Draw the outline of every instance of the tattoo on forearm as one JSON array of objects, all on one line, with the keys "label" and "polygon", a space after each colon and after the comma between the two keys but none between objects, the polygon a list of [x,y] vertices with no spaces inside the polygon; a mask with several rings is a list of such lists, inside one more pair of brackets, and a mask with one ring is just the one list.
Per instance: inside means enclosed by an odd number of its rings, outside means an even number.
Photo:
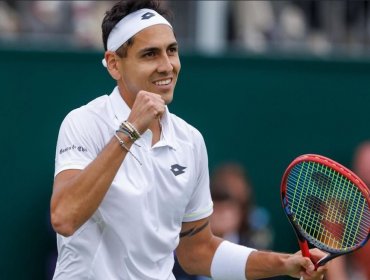
[{"label": "tattoo on forearm", "polygon": [[185,237],[190,237],[198,233],[204,229],[209,223],[209,221],[206,221],[203,225],[198,228],[195,227],[180,233],[180,238]]}]

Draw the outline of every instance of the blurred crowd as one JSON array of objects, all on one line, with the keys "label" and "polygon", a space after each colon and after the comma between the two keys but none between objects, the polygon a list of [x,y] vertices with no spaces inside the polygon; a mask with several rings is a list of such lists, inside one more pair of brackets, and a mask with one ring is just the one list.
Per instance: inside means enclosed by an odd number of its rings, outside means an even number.
[{"label": "blurred crowd", "polygon": [[[313,0],[301,1],[286,0],[282,1],[176,1],[166,0],[166,4],[170,6],[174,13],[173,23],[177,31],[177,37],[183,48],[197,51],[197,41],[209,34],[211,25],[203,28],[204,32],[199,34],[205,21],[211,22],[212,18],[218,22],[218,27],[213,32],[217,38],[216,43],[220,46],[225,46],[225,50],[244,50],[252,52],[297,51],[318,54],[326,54],[339,51],[345,54],[367,54],[370,36],[369,1],[317,1]],[[0,1],[0,44],[32,45],[44,47],[61,46],[102,50],[100,24],[105,11],[114,1],[7,1]]]},{"label": "blurred crowd", "polygon": [[44,47],[46,48],[51,46],[60,45],[67,47],[71,46],[79,48],[101,48],[101,36],[100,25],[106,9],[111,5],[112,1],[0,1],[0,38],[3,43],[8,43],[32,45]]}]

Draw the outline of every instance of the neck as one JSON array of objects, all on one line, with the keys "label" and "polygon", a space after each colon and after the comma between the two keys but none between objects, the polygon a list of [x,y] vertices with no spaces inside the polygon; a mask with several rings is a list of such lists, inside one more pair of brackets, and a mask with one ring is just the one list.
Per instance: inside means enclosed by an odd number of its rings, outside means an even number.
[{"label": "neck", "polygon": [[126,89],[122,84],[118,82],[118,87],[120,94],[122,98],[131,110],[134,103],[134,98],[129,95],[127,90]]}]

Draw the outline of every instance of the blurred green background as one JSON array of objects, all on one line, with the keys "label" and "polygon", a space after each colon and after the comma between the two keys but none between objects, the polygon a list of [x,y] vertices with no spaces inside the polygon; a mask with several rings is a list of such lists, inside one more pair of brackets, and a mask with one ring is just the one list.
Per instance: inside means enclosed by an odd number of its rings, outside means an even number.
[{"label": "blurred green background", "polygon": [[[318,153],[332,158],[350,167],[353,149],[362,140],[370,138],[370,61],[365,59],[349,59],[271,56],[231,56],[209,57],[186,53],[182,58],[182,71],[170,110],[196,127],[202,132],[208,147],[210,170],[220,162],[232,160],[242,163],[248,171],[255,188],[257,203],[270,211],[271,221],[275,234],[274,249],[281,251],[298,251],[296,239],[281,208],[279,191],[281,177],[286,167],[296,156],[306,153]],[[55,236],[49,224],[49,204],[53,179],[55,146],[60,123],[69,111],[100,95],[109,94],[114,86],[114,82],[101,64],[101,52],[20,51],[0,49],[1,119],[1,169],[0,210],[2,214],[0,246],[0,279],[47,279],[48,271],[52,266],[51,260],[56,247]]]}]

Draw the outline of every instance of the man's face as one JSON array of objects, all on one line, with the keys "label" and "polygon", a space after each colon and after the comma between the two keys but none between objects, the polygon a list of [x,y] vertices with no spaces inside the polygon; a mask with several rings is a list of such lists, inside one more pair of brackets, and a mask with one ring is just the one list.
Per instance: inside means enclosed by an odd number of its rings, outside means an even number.
[{"label": "man's face", "polygon": [[241,204],[235,200],[229,199],[222,201],[214,201],[214,210],[212,216],[210,217],[211,223],[212,232],[217,236],[221,237],[225,237],[225,235],[238,232],[243,217],[242,212]]},{"label": "man's face", "polygon": [[161,95],[167,105],[172,101],[174,90],[179,72],[181,67],[178,52],[178,45],[172,29],[168,25],[158,24],[144,29],[134,36],[133,45],[129,46],[127,50],[127,57],[119,58],[118,67],[121,77],[118,81],[118,85],[125,100],[131,108],[137,94],[141,90],[152,92]]}]

